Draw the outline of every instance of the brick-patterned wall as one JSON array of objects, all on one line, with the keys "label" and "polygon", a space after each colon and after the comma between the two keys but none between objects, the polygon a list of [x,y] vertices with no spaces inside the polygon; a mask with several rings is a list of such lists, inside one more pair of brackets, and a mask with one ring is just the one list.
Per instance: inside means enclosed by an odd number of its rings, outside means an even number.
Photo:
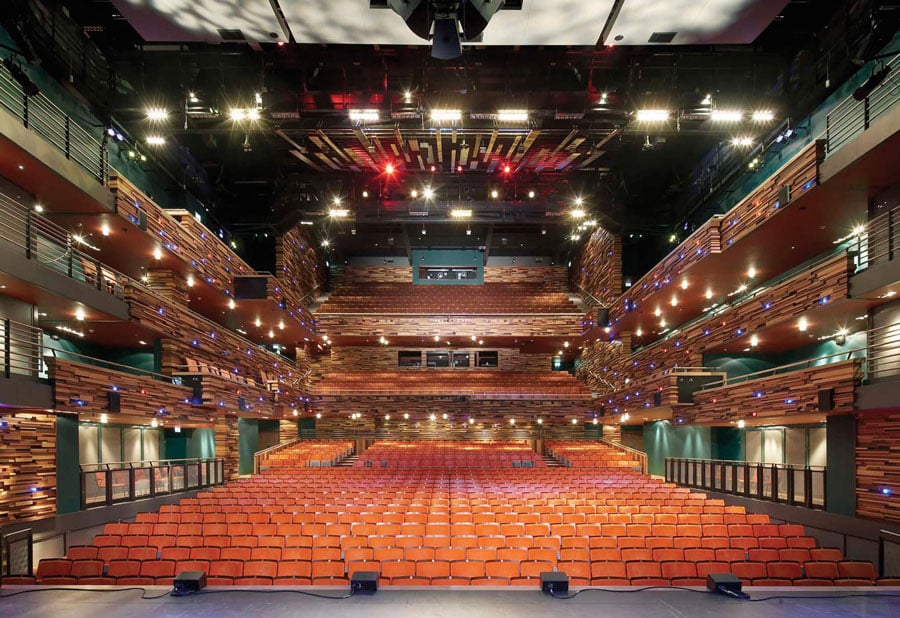
[{"label": "brick-patterned wall", "polygon": [[9,424],[0,434],[0,525],[14,521],[36,519],[55,515],[57,490],[56,471],[56,420],[54,415],[29,412],[0,413],[0,421]]},{"label": "brick-patterned wall", "polygon": [[577,294],[584,290],[607,306],[611,306],[622,292],[622,244],[621,237],[598,227],[585,245],[580,254],[573,264],[570,273],[570,278],[573,284],[572,291]]},{"label": "brick-patterned wall", "polygon": [[298,224],[276,239],[276,274],[282,285],[292,293],[290,295],[301,301],[301,306],[309,306],[311,299],[306,296],[315,296],[314,292],[322,289],[325,279],[325,268],[316,251],[310,233]]},{"label": "brick-patterned wall", "polygon": [[[856,457],[856,512],[858,516],[900,524],[900,407],[888,410],[872,410],[859,412],[857,416]],[[881,492],[884,487],[892,490],[888,496]]]},{"label": "brick-patterned wall", "polygon": [[239,457],[239,441],[238,418],[235,416],[223,416],[216,419],[215,424],[215,452],[217,458],[223,458],[225,461],[225,477],[227,481],[238,477]]}]

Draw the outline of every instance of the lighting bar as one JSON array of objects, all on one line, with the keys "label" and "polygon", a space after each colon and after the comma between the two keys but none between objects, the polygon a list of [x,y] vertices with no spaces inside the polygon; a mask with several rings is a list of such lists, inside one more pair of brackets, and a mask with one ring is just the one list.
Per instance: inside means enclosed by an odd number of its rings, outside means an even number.
[{"label": "lighting bar", "polygon": [[656,109],[642,109],[637,111],[636,118],[640,122],[663,122],[668,120],[670,116],[670,112],[668,110]]},{"label": "lighting bar", "polygon": [[472,216],[472,209],[452,209],[450,212],[451,217],[456,218],[468,218]]},{"label": "lighting bar", "polygon": [[341,218],[346,217],[350,214],[348,209],[329,209],[329,216],[336,218]]},{"label": "lighting bar", "polygon": [[578,208],[571,210],[571,216],[576,219],[580,219],[584,217],[586,213],[583,209]]},{"label": "lighting bar", "polygon": [[734,137],[731,141],[732,145],[737,146],[744,147],[748,147],[753,145],[754,142],[752,137],[741,136],[743,137]]},{"label": "lighting bar", "polygon": [[433,122],[459,122],[462,118],[462,112],[458,109],[433,109],[430,114],[430,117]]},{"label": "lighting bar", "polygon": [[164,145],[166,141],[164,137],[157,135],[151,135],[147,136],[145,140],[148,145],[153,145],[155,146]]},{"label": "lighting bar", "polygon": [[755,122],[770,122],[775,120],[775,115],[773,111],[767,110],[757,110],[752,115],[752,120]]},{"label": "lighting bar", "polygon": [[358,122],[377,122],[380,117],[377,109],[351,109],[349,112],[349,117],[351,121]]},{"label": "lighting bar", "polygon": [[710,116],[710,120],[717,122],[739,122],[743,120],[743,112],[739,110],[713,110]]},{"label": "lighting bar", "polygon": [[528,111],[523,109],[502,109],[497,111],[497,120],[501,122],[524,122],[528,120]]},{"label": "lighting bar", "polygon": [[146,116],[148,120],[153,121],[165,121],[168,117],[169,113],[166,109],[158,107],[149,107],[146,111]]}]

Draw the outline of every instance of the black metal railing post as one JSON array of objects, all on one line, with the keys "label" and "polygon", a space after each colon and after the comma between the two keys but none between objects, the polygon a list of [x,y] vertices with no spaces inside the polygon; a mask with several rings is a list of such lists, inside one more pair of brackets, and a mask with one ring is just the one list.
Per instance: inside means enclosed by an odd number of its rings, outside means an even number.
[{"label": "black metal railing post", "polygon": [[796,503],[795,498],[795,473],[793,465],[787,465],[787,495],[786,499],[788,504],[793,505]]},{"label": "black metal railing post", "polygon": [[113,492],[112,477],[113,479],[112,470],[107,466],[104,472],[105,482],[105,502],[106,506],[110,506],[113,502]]},{"label": "black metal railing post", "polygon": [[11,375],[11,323],[9,318],[5,318],[3,321],[3,344],[4,348],[3,351],[4,377],[9,379]]},{"label": "black metal railing post", "polygon": [[73,262],[74,252],[73,241],[71,235],[67,235],[66,242],[67,264],[67,276],[71,279],[73,276]]},{"label": "black metal railing post", "polygon": [[23,91],[22,95],[23,105],[23,123],[24,127],[29,128],[29,98]]},{"label": "black metal railing post", "polygon": [[770,469],[771,479],[771,501],[775,502],[779,502],[779,494],[778,489],[779,485],[778,472],[778,467],[773,464]]},{"label": "black metal railing post", "polygon": [[890,261],[894,259],[894,210],[890,210],[887,214],[888,240],[888,260]]},{"label": "black metal railing post", "polygon": [[25,217],[25,256],[28,260],[32,259],[32,219],[33,215],[31,210],[26,210]]},{"label": "black metal railing post", "polygon": [[804,470],[804,480],[805,490],[803,502],[804,506],[811,509],[813,505],[813,472],[811,468],[807,467]]},{"label": "black metal railing post", "polygon": [[65,133],[65,146],[64,153],[67,159],[71,159],[70,151],[71,147],[70,130],[71,118],[66,114],[64,121],[65,121],[65,125],[64,129]]},{"label": "black metal railing post", "polygon": [[764,467],[762,463],[758,463],[756,468],[757,496],[759,499],[763,499],[764,495]]},{"label": "black metal railing post", "polygon": [[863,107],[864,113],[864,130],[867,130],[870,126],[870,100],[868,96],[863,100],[864,109]]}]

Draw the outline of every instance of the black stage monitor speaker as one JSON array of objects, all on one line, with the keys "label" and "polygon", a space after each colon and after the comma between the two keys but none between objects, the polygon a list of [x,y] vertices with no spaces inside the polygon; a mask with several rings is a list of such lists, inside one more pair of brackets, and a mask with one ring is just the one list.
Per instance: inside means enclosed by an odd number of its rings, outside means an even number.
[{"label": "black stage monitor speaker", "polygon": [[818,389],[818,407],[820,411],[831,411],[833,407],[834,388],[831,388]]},{"label": "black stage monitor speaker", "polygon": [[658,391],[653,393],[653,405],[656,407],[661,407],[662,398],[661,397],[661,393]]},{"label": "black stage monitor speaker", "polygon": [[377,592],[378,586],[378,573],[373,571],[355,571],[351,577],[350,586],[351,594],[358,595],[373,595]]},{"label": "black stage monitor speaker", "polygon": [[609,322],[609,312],[608,308],[597,308],[596,326],[601,327],[606,327]]},{"label": "black stage monitor speaker", "polygon": [[116,391],[110,391],[108,394],[108,409],[110,413],[119,413],[121,410],[121,396],[120,392]]},{"label": "black stage monitor speaker", "polygon": [[543,593],[553,596],[567,594],[569,589],[569,579],[565,572],[540,572],[541,588]]},{"label": "black stage monitor speaker", "polygon": [[731,573],[710,573],[707,577],[707,587],[710,591],[717,592],[736,598],[743,599],[750,598],[747,594],[742,592],[742,583],[740,579]]},{"label": "black stage monitor speaker", "polygon": [[203,571],[182,571],[175,577],[172,592],[172,596],[184,596],[198,592],[207,586],[207,574]]}]

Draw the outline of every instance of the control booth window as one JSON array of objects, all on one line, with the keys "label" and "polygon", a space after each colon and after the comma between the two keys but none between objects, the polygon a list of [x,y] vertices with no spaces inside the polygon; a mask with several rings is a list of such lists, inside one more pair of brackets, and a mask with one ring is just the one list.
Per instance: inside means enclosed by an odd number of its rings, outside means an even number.
[{"label": "control booth window", "polygon": [[419,280],[445,280],[468,281],[473,281],[478,279],[478,271],[477,267],[467,267],[469,266],[456,267],[420,266],[418,272]]},{"label": "control booth window", "polygon": [[476,360],[478,367],[498,367],[498,351],[481,351],[477,353]]},{"label": "control booth window", "polygon": [[422,356],[421,351],[398,351],[398,365],[401,367],[422,367]]},{"label": "control booth window", "polygon": [[469,352],[454,352],[452,356],[452,361],[453,367],[470,367],[470,356]]},{"label": "control booth window", "polygon": [[427,367],[450,367],[450,354],[447,352],[435,352],[426,352],[426,361]]}]

